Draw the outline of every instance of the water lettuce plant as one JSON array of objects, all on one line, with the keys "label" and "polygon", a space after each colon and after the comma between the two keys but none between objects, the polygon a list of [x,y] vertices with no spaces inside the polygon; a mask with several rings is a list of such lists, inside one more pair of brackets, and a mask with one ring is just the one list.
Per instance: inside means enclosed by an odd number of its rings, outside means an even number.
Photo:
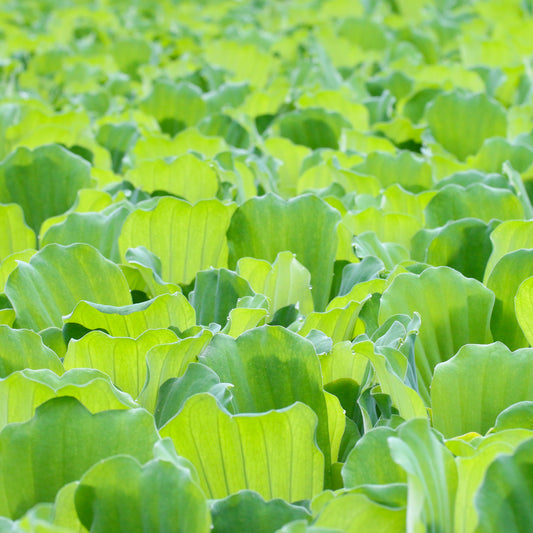
[{"label": "water lettuce plant", "polygon": [[4,0],[0,6],[0,533],[241,533],[354,533],[362,531],[456,533],[529,533],[533,528],[533,10],[531,0],[159,0]]}]

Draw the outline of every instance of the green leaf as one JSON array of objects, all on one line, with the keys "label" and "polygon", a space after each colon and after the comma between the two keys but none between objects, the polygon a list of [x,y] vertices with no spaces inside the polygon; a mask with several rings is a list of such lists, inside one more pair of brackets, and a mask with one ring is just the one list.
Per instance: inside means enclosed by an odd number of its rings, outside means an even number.
[{"label": "green leaf", "polygon": [[405,508],[395,508],[375,502],[363,494],[353,492],[340,495],[333,499],[323,507],[314,522],[317,533],[326,527],[326,531],[337,530],[347,533],[357,533],[361,531],[386,531],[392,533],[400,533],[406,531],[406,513]]},{"label": "green leaf", "polygon": [[24,422],[32,418],[37,407],[51,398],[63,396],[70,396],[76,398],[92,413],[113,409],[128,409],[137,406],[130,397],[114,387],[108,376],[95,370],[85,369],[77,369],[68,371],[60,377],[48,370],[28,370],[16,371],[0,382],[0,428],[15,422]]},{"label": "green leaf", "polygon": [[212,333],[208,330],[202,330],[197,336],[185,338],[179,341],[168,344],[157,345],[151,348],[146,355],[147,372],[148,378],[146,383],[138,399],[139,403],[151,412],[155,412],[160,387],[170,378],[176,378],[182,376],[185,372],[189,364],[197,360],[198,356],[212,339]]},{"label": "green leaf", "polygon": [[306,404],[314,410],[318,418],[317,441],[326,459],[326,469],[331,463],[331,458],[327,408],[322,386],[322,379],[319,361],[312,344],[307,340],[279,326],[263,326],[244,333],[236,339],[218,334],[200,357],[201,362],[214,370],[223,382],[232,384],[233,404],[237,413],[259,413],[287,407],[298,401]]},{"label": "green leaf", "polygon": [[[405,419],[418,418],[424,418],[428,416],[421,396],[415,390],[405,383],[402,375],[395,371],[389,359],[377,350],[374,347],[369,341],[354,344],[354,353],[362,355],[370,361],[375,370],[380,388],[380,391],[390,396],[392,403],[398,410],[401,417]],[[399,355],[403,358],[403,353]]]},{"label": "green leaf", "polygon": [[352,341],[356,335],[356,325],[363,303],[354,301],[350,301],[344,308],[332,308],[322,313],[316,312],[309,313],[305,319],[302,326],[298,331],[299,335],[306,336],[313,330],[321,331],[331,338],[334,344],[347,340]]},{"label": "green leaf", "polygon": [[362,383],[368,364],[367,358],[362,355],[352,351],[351,343],[347,342],[341,342],[335,344],[330,352],[320,356],[320,360],[324,385],[342,379],[349,379],[354,381],[358,384]]},{"label": "green leaf", "polygon": [[523,249],[508,253],[499,260],[490,274],[485,285],[494,292],[496,299],[491,321],[491,328],[494,339],[503,342],[512,350],[527,346],[527,341],[518,322],[518,314],[515,310],[515,298],[517,303],[521,307],[520,314],[521,319],[527,320],[524,315],[527,295],[527,283],[518,300],[517,296],[518,290],[522,282],[533,275],[533,249]]},{"label": "green leaf", "polygon": [[501,223],[491,234],[491,240],[493,244],[493,250],[486,267],[484,279],[484,283],[486,284],[492,271],[500,259],[507,253],[522,249],[533,249],[533,220],[509,220]]},{"label": "green leaf", "polygon": [[58,145],[47,145],[36,148],[32,151],[20,146],[0,163],[0,203],[17,203],[22,207],[27,225],[37,233],[43,221],[48,218],[63,213],[73,205],[79,189],[90,187],[90,166],[87,161]]},{"label": "green leaf", "polygon": [[412,316],[415,311],[420,314],[422,322],[419,335],[415,344],[415,354],[419,388],[420,393],[426,404],[429,404],[429,390],[434,368],[438,363],[446,360],[453,356],[462,345],[470,343],[487,343],[492,342],[489,324],[494,298],[493,293],[476,280],[466,278],[448,267],[429,267],[419,275],[410,273],[398,274],[382,295],[379,313],[379,321],[382,325],[386,319],[396,314],[405,314]]},{"label": "green leaf", "polygon": [[481,147],[486,138],[500,136],[506,137],[507,127],[507,122],[505,109],[501,105],[484,94],[470,94],[456,90],[456,91],[440,94],[426,107],[426,116],[430,130],[436,141],[460,160],[464,160],[469,155],[475,154]]},{"label": "green leaf", "polygon": [[484,142],[477,154],[468,160],[468,163],[474,168],[482,170],[486,172],[501,172],[503,164],[507,161],[520,173],[525,172],[530,165],[533,164],[533,148],[526,145],[508,141],[504,138],[500,137],[494,137],[484,141]]},{"label": "green leaf", "polygon": [[118,246],[118,240],[124,221],[131,210],[123,206],[107,215],[99,213],[69,213],[64,221],[49,227],[41,240],[41,249],[48,244],[55,243],[63,245],[68,245],[76,243],[85,243],[93,246],[105,257],[116,263],[120,261]]},{"label": "green leaf", "polygon": [[475,506],[479,514],[480,520],[477,532],[490,533],[498,531],[528,533],[533,527],[533,439],[529,439],[516,449],[512,456],[498,456],[488,469],[484,480],[475,498]]},{"label": "green leaf", "polygon": [[529,345],[533,345],[533,324],[531,318],[531,314],[533,307],[533,277],[529,277],[520,284],[516,293],[515,300],[515,305],[516,319]]},{"label": "green leaf", "polygon": [[176,84],[164,81],[154,83],[152,91],[148,97],[140,103],[140,109],[156,118],[163,132],[172,136],[189,126],[194,126],[206,113],[207,108],[202,96],[201,90],[189,83],[183,82]]},{"label": "green leaf", "polygon": [[94,466],[82,477],[75,493],[76,509],[83,525],[88,529],[105,533],[151,533],[155,531],[174,533],[209,533],[211,526],[211,519],[206,499],[201,489],[194,481],[187,469],[160,459],[154,459],[143,466],[135,458],[127,456],[116,456],[104,460]]},{"label": "green leaf", "polygon": [[136,125],[132,123],[126,122],[119,124],[107,123],[102,125],[95,136],[95,140],[109,151],[111,157],[113,170],[117,173],[120,172],[125,154],[132,148],[139,136]]},{"label": "green leaf", "polygon": [[213,533],[233,533],[237,531],[244,531],[253,523],[254,533],[274,533],[286,523],[296,520],[309,520],[310,516],[305,508],[290,504],[280,499],[265,501],[258,493],[248,490],[243,490],[224,499],[215,501],[210,508],[213,519]]},{"label": "green leaf", "polygon": [[228,115],[221,113],[215,113],[203,118],[198,125],[198,130],[205,135],[223,137],[230,146],[246,150],[250,147],[250,134],[241,124]]},{"label": "green leaf", "polygon": [[35,233],[26,225],[22,209],[18,204],[0,205],[0,226],[3,230],[0,234],[0,261],[2,261],[13,253],[35,248],[36,243],[35,238]]},{"label": "green leaf", "polygon": [[431,386],[431,393],[433,425],[448,438],[470,432],[485,433],[495,424],[496,418],[500,412],[514,403],[525,400],[533,400],[533,386],[528,377],[533,370],[533,350],[527,348],[512,352],[500,342],[488,345],[471,345],[463,346],[454,357],[436,366]]},{"label": "green leaf", "polygon": [[455,507],[455,530],[467,533],[473,533],[478,523],[479,517],[474,503],[474,498],[485,477],[488,468],[497,456],[505,454],[512,454],[521,443],[531,438],[532,434],[527,431],[522,430],[518,431],[504,431],[490,435],[482,439],[475,451],[469,446],[469,455],[456,457],[458,476],[458,483]]},{"label": "green leaf", "polygon": [[129,454],[143,463],[151,458],[153,444],[158,438],[152,418],[145,410],[137,409],[110,411],[92,414],[73,397],[62,397],[49,400],[37,409],[34,417],[26,423],[7,425],[0,433],[0,486],[3,496],[0,500],[0,514],[12,518],[18,518],[36,503],[53,501],[58,490],[67,483],[79,479],[88,468],[102,459],[117,454]]},{"label": "green leaf", "polygon": [[77,368],[94,368],[108,375],[115,386],[129,394],[134,398],[138,397],[145,383],[147,375],[146,355],[150,348],[157,345],[175,342],[178,340],[175,334],[167,329],[149,329],[136,338],[112,337],[100,331],[92,331],[78,340],[70,340],[63,363],[66,370]]},{"label": "green leaf", "polygon": [[12,254],[4,258],[4,259],[0,264],[0,291],[4,292],[5,285],[10,274],[13,270],[17,267],[18,261],[28,262],[31,258],[37,251],[32,249],[28,249],[23,251]]},{"label": "green leaf", "polygon": [[213,322],[220,324],[223,328],[227,321],[231,310],[235,308],[239,299],[248,296],[253,296],[254,293],[247,281],[234,272],[223,268],[215,270],[214,269],[198,272],[196,276],[194,290],[189,295],[189,299],[195,310],[198,324],[207,326]]},{"label": "green leaf", "polygon": [[413,258],[437,266],[448,266],[458,271],[465,276],[482,281],[486,265],[493,248],[490,236],[493,230],[497,226],[494,222],[486,224],[476,218],[461,218],[463,219],[447,222],[443,227],[432,230],[422,230],[413,238],[413,251],[419,243],[428,240],[413,252]]},{"label": "green leaf", "polygon": [[264,294],[269,300],[268,312],[271,317],[280,309],[292,304],[296,305],[302,314],[306,315],[313,310],[313,303],[311,291],[309,271],[298,261],[293,253],[287,251],[278,253],[275,260],[271,265],[266,261],[249,257],[242,257],[237,263],[237,273],[248,281],[252,289],[257,293]]},{"label": "green leaf", "polygon": [[40,336],[32,331],[28,330],[13,329],[5,325],[0,325],[0,377],[5,378],[13,372],[26,369],[49,369],[60,375],[65,371],[59,358],[54,352],[44,345]]},{"label": "green leaf", "polygon": [[68,528],[70,532],[74,531],[76,533],[87,533],[87,529],[80,522],[75,506],[75,492],[79,483],[80,482],[74,481],[63,486],[58,492],[55,499],[53,513],[53,523],[58,526]]},{"label": "green leaf", "polygon": [[193,463],[199,474],[201,485],[209,498],[223,498],[242,489],[254,490],[266,499],[281,498],[290,502],[310,498],[322,489],[324,466],[323,454],[315,444],[316,415],[311,408],[299,402],[287,408],[262,414],[250,414],[230,415],[219,408],[214,397],[209,394],[198,394],[188,399],[181,412],[160,429],[161,437],[170,436],[179,454]]},{"label": "green leaf", "polygon": [[100,329],[104,330],[113,337],[128,337],[137,338],[149,329],[164,329],[172,325],[183,331],[195,325],[195,311],[182,293],[173,294],[163,294],[152,299],[141,303],[121,306],[101,305],[84,301],[80,301],[71,314],[64,318],[65,324],[79,324],[90,330]]},{"label": "green leaf", "polygon": [[234,214],[227,233],[230,252],[229,267],[234,269],[238,260],[243,257],[252,257],[274,262],[279,252],[290,251],[296,254],[296,259],[307,268],[311,275],[312,290],[315,309],[321,311],[325,308],[329,295],[332,279],[337,243],[336,229],[340,218],[337,212],[316,196],[306,195],[291,200],[287,202],[272,194],[262,197],[250,199],[239,207]]},{"label": "green leaf", "polygon": [[297,110],[287,113],[276,120],[273,126],[274,132],[298,145],[302,145],[312,149],[323,148],[339,149],[339,144],[338,140],[343,127],[350,127],[350,123],[340,114],[336,112],[332,112],[319,108],[308,108],[301,110]]},{"label": "green leaf", "polygon": [[407,479],[406,473],[398,464],[393,461],[388,444],[388,438],[397,435],[397,430],[386,427],[376,427],[365,433],[363,437],[358,441],[348,456],[342,470],[342,476],[345,488],[352,488],[363,485],[385,485],[393,483],[405,483]]},{"label": "green leaf", "polygon": [[354,235],[358,235],[364,232],[371,231],[375,232],[378,238],[382,242],[392,242],[397,243],[409,249],[411,243],[411,239],[422,226],[420,222],[410,215],[398,213],[386,213],[374,207],[370,207],[355,214],[348,214],[343,219],[343,223],[351,230]]},{"label": "green leaf", "polygon": [[336,529],[310,526],[306,520],[298,520],[289,523],[276,531],[275,533],[343,533],[340,529],[334,528]]},{"label": "green leaf", "polygon": [[135,76],[138,66],[148,62],[150,59],[152,51],[150,45],[145,41],[139,38],[131,37],[123,37],[113,43],[110,51],[119,69],[123,72]]},{"label": "green leaf", "polygon": [[215,199],[201,201],[193,206],[183,200],[167,197],[161,199],[155,208],[149,211],[138,209],[130,214],[124,224],[118,245],[123,258],[128,248],[143,246],[160,258],[162,263],[162,279],[178,283],[189,284],[194,279],[196,272],[210,268],[227,267],[228,249],[225,235],[234,209],[233,205],[226,205]]},{"label": "green leaf", "polygon": [[216,173],[210,164],[201,160],[192,154],[186,153],[169,162],[163,159],[145,160],[126,172],[125,179],[145,191],[151,193],[155,191],[164,191],[183,198],[191,203],[195,203],[201,200],[215,197],[218,189],[218,182]]},{"label": "green leaf", "polygon": [[457,468],[452,454],[444,445],[440,439],[430,427],[428,420],[413,419],[399,426],[397,430],[398,436],[389,437],[388,442],[393,460],[407,472],[408,491],[407,514],[407,531],[453,532],[455,495],[457,487]]},{"label": "green leaf", "polygon": [[378,238],[375,232],[370,231],[359,234],[353,237],[353,244],[356,249],[357,256],[363,259],[364,257],[375,256],[383,262],[386,269],[390,271],[398,264],[405,260],[409,260],[409,251],[402,245],[395,243],[382,243]]},{"label": "green leaf", "polygon": [[431,166],[421,158],[408,151],[402,151],[396,155],[387,152],[377,151],[373,151],[367,155],[365,162],[355,167],[355,170],[376,177],[384,188],[397,184],[410,192],[416,193],[431,188],[433,182]]},{"label": "green leaf", "polygon": [[227,323],[221,332],[235,338],[244,333],[244,332],[259,326],[264,325],[268,312],[265,308],[241,308],[233,308],[229,314]]},{"label": "green leaf", "polygon": [[80,300],[86,300],[103,304],[123,306],[132,303],[128,285],[118,266],[106,259],[94,247],[84,244],[74,244],[67,247],[51,244],[34,255],[28,263],[20,262],[10,275],[6,284],[5,291],[17,314],[17,324],[21,327],[25,327],[38,331],[52,326],[61,327],[63,316],[71,312]]},{"label": "green leaf", "polygon": [[492,188],[482,183],[475,183],[464,188],[454,184],[446,185],[431,199],[425,210],[426,221],[427,227],[432,228],[445,225],[448,221],[466,218],[477,218],[487,223],[496,218],[500,220],[519,219],[523,218],[524,212],[519,199],[510,190]]},{"label": "green leaf", "polygon": [[188,398],[196,394],[205,392],[213,395],[217,400],[220,405],[224,406],[231,401],[231,393],[227,390],[228,384],[221,384],[218,375],[212,370],[203,364],[191,362],[187,366],[185,373],[180,378],[170,378],[160,387],[157,399],[157,403],[154,414],[157,427],[161,427],[165,424],[179,412]]},{"label": "green leaf", "polygon": [[514,404],[500,412],[496,419],[495,430],[499,432],[507,429],[520,428],[531,430],[533,430],[533,401],[521,401]]}]

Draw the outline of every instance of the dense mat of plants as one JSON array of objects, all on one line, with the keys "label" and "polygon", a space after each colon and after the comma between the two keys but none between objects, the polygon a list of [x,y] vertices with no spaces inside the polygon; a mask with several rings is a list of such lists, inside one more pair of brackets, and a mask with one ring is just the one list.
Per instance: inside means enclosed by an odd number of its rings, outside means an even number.
[{"label": "dense mat of plants", "polygon": [[3,0],[0,15],[0,532],[201,533],[478,532],[531,532],[533,528],[533,221],[533,7],[530,0],[253,0],[249,1],[109,0]]}]

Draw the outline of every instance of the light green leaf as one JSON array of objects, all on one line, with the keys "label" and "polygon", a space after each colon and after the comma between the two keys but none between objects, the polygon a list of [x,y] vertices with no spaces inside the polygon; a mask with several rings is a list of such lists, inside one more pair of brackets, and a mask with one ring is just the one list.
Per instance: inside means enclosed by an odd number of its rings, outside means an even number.
[{"label": "light green leaf", "polygon": [[296,198],[287,202],[269,193],[267,196],[250,199],[239,207],[233,216],[227,234],[230,251],[229,266],[234,269],[238,260],[243,257],[252,257],[274,262],[279,252],[292,251],[300,263],[307,268],[311,275],[312,290],[315,309],[321,311],[325,308],[329,295],[337,244],[336,230],[340,217],[336,211],[316,196],[307,195]]},{"label": "light green leaf", "polygon": [[164,382],[160,387],[157,399],[157,404],[154,413],[157,427],[163,426],[180,411],[188,398],[199,393],[210,393],[215,397],[220,405],[224,406],[231,401],[231,393],[227,390],[230,384],[220,383],[220,379],[216,373],[208,367],[202,364],[192,362],[188,364],[183,376],[176,378],[171,378]]},{"label": "light green leaf", "polygon": [[121,306],[101,305],[83,301],[78,304],[70,315],[66,316],[64,320],[65,324],[79,324],[90,330],[99,329],[105,330],[108,334],[114,337],[128,337],[137,338],[149,329],[163,329],[173,325],[183,331],[195,325],[195,311],[182,293],[173,294],[163,294],[145,302]]},{"label": "light green leaf", "polygon": [[375,350],[373,344],[368,341],[358,343],[354,344],[353,351],[357,354],[362,355],[370,361],[375,370],[377,378],[381,391],[390,396],[392,403],[398,410],[401,417],[407,420],[413,418],[423,418],[427,417],[427,412],[422,398],[414,389],[404,383],[404,377],[397,374],[385,355]]},{"label": "light green leaf", "polygon": [[514,403],[525,400],[533,400],[533,386],[528,377],[533,371],[533,350],[527,348],[512,352],[500,342],[488,345],[471,345],[463,346],[454,357],[438,365],[435,370],[431,386],[431,393],[433,425],[447,437],[452,437],[469,432],[485,433],[495,424],[496,418],[500,412]]},{"label": "light green leaf", "polygon": [[351,343],[347,342],[341,342],[333,345],[331,352],[324,354],[320,358],[324,385],[342,379],[350,379],[354,381],[358,384],[362,383],[368,364],[367,358],[351,349]]},{"label": "light green leaf", "polygon": [[4,259],[0,264],[0,293],[4,291],[5,285],[10,273],[17,267],[18,261],[28,262],[35,253],[37,253],[36,250],[28,249],[23,251],[14,253],[4,258]]},{"label": "light green leaf", "polygon": [[182,82],[175,84],[165,81],[159,81],[154,84],[152,91],[148,97],[140,103],[140,109],[156,118],[163,132],[172,136],[190,126],[194,126],[206,113],[207,108],[202,96],[201,90],[197,87],[187,82]]},{"label": "light green leaf", "polygon": [[500,220],[519,219],[523,218],[524,212],[519,199],[510,190],[493,188],[481,183],[475,183],[464,188],[454,184],[446,185],[431,199],[425,210],[426,221],[427,227],[432,228],[445,225],[449,221],[470,217],[480,219],[484,222],[488,222],[495,218]]},{"label": "light green leaf", "polygon": [[531,321],[533,305],[533,277],[528,277],[519,286],[515,298],[515,307],[516,319],[526,339],[530,346],[533,345],[533,321]]},{"label": "light green leaf", "polygon": [[146,383],[138,399],[139,403],[151,412],[155,412],[160,387],[170,378],[176,378],[182,376],[191,362],[197,361],[198,356],[210,342],[212,338],[212,333],[208,330],[203,330],[198,335],[186,338],[174,343],[158,345],[151,348],[146,355],[147,372],[148,378]]},{"label": "light green leaf", "polygon": [[255,490],[265,499],[281,498],[290,502],[310,498],[323,488],[324,457],[315,442],[316,415],[311,408],[299,402],[287,408],[262,414],[250,414],[230,415],[219,408],[214,397],[208,394],[197,394],[188,400],[179,414],[166,424],[160,431],[161,436],[171,436],[178,453],[192,462],[198,471],[201,485],[209,498],[222,498],[243,489]]},{"label": "light green leaf", "polygon": [[131,37],[123,37],[113,43],[110,51],[116,64],[121,71],[134,76],[139,66],[149,61],[152,53],[150,45],[145,41],[139,38]]},{"label": "light green leaf", "polygon": [[431,132],[436,140],[447,150],[457,156],[458,160],[463,160],[469,155],[475,154],[481,147],[486,138],[500,136],[506,137],[507,123],[505,110],[501,105],[484,94],[470,94],[456,90],[452,92],[437,95],[426,109],[426,116]]},{"label": "light green leaf", "polygon": [[533,148],[523,144],[511,142],[501,137],[494,137],[484,141],[480,149],[475,156],[468,158],[467,162],[474,168],[482,170],[486,172],[501,172],[503,164],[507,161],[520,173],[526,171],[533,163]]},{"label": "light green leaf", "polygon": [[325,505],[314,522],[318,533],[325,527],[327,532],[332,529],[341,531],[345,533],[357,533],[361,531],[369,531],[373,530],[394,533],[400,533],[405,531],[406,513],[404,508],[394,508],[376,503],[363,494],[355,493],[346,493],[338,496]]},{"label": "light green leaf", "polygon": [[393,483],[405,483],[407,479],[406,473],[398,464],[393,461],[388,444],[388,438],[397,435],[397,430],[386,427],[376,427],[365,433],[363,437],[358,441],[348,456],[342,470],[342,476],[345,488],[352,488],[363,485],[385,485]]},{"label": "light green leaf", "polygon": [[353,340],[356,335],[356,325],[363,303],[352,301],[342,308],[333,308],[321,313],[317,312],[310,313],[306,318],[302,326],[298,331],[301,336],[307,336],[311,330],[316,330],[321,331],[331,338],[334,343]]},{"label": "light green leaf", "polygon": [[407,474],[408,492],[407,515],[406,530],[410,532],[423,531],[453,533],[455,496],[457,487],[457,468],[452,454],[429,426],[428,420],[413,419],[399,426],[397,430],[398,436],[389,437],[388,441],[391,455],[394,461],[404,469]]},{"label": "light green leaf", "polygon": [[26,423],[7,425],[0,433],[0,511],[3,516],[17,518],[38,502],[52,502],[58,490],[67,483],[79,479],[88,468],[102,459],[117,454],[129,454],[143,462],[151,458],[153,445],[158,438],[152,418],[145,410],[137,409],[110,411],[92,414],[73,397],[62,397],[49,400],[37,409],[34,417]]},{"label": "light green leaf", "polygon": [[[35,234],[32,229],[27,226],[24,219],[24,214],[20,205],[14,204],[4,205],[0,204],[0,226],[3,230],[0,234],[0,262],[12,254],[26,250],[35,248],[36,243]],[[2,286],[0,280],[0,287]]]},{"label": "light green leaf", "polygon": [[63,363],[66,370],[77,368],[94,368],[108,375],[115,386],[129,394],[134,398],[138,397],[145,383],[147,374],[146,355],[150,348],[157,345],[175,342],[178,340],[175,334],[167,329],[149,329],[136,338],[112,337],[100,331],[92,331],[78,340],[70,340]]},{"label": "light green leaf", "polygon": [[298,401],[306,404],[314,410],[318,418],[317,441],[326,458],[326,469],[331,463],[330,441],[328,430],[328,414],[322,384],[322,379],[319,361],[312,344],[307,340],[279,326],[264,326],[244,333],[235,340],[227,336],[217,335],[199,359],[204,364],[213,369],[224,383],[232,383],[233,404],[237,413],[259,413],[287,407]]},{"label": "light green leaf", "polygon": [[222,332],[234,338],[236,338],[244,332],[259,326],[264,325],[268,314],[268,310],[264,308],[235,308],[230,311],[227,323]]},{"label": "light green leaf", "polygon": [[371,207],[354,214],[348,214],[343,219],[344,224],[356,235],[368,231],[374,231],[381,242],[392,242],[397,243],[409,249],[411,244],[411,240],[415,233],[422,228],[422,224],[410,215],[399,213],[386,213],[373,207]]},{"label": "light green leaf", "polygon": [[522,249],[533,249],[533,220],[509,220],[501,223],[491,234],[491,240],[493,244],[493,250],[486,267],[484,279],[484,283],[486,284],[494,268],[500,259],[507,253]]},{"label": "light green leaf", "polygon": [[237,263],[237,273],[248,281],[253,290],[257,293],[263,294],[269,298],[269,306],[268,311],[270,316],[274,316],[276,311],[291,304],[295,304],[300,312],[305,316],[313,310],[313,303],[310,282],[310,273],[296,258],[293,253],[286,251],[279,253],[272,265],[263,260],[250,257],[243,257]]},{"label": "light green leaf", "polygon": [[[524,347],[528,345],[527,341],[518,322],[518,316],[527,320],[524,315],[528,283],[524,288],[518,300],[517,296],[518,290],[522,282],[533,275],[533,249],[523,249],[508,253],[500,259],[491,272],[485,285],[494,292],[496,299],[491,321],[491,328],[494,339],[503,342],[512,350]],[[515,310],[515,299],[520,309],[520,316]]]},{"label": "light green leaf", "polygon": [[519,432],[513,431],[504,431],[490,435],[482,440],[477,449],[472,455],[456,458],[458,474],[458,483],[455,508],[455,531],[463,533],[473,533],[478,523],[479,518],[476,506],[472,504],[476,493],[484,480],[487,470],[497,456],[512,454],[519,445],[533,436],[530,432],[520,430]]},{"label": "light green leaf", "polygon": [[296,194],[298,178],[304,159],[311,153],[310,149],[304,146],[294,144],[291,140],[281,137],[269,137],[264,144],[266,151],[275,158],[282,163],[278,170],[278,192],[285,198],[290,198]]},{"label": "light green leaf", "polygon": [[211,165],[188,153],[180,156],[169,162],[163,159],[146,160],[141,162],[125,174],[125,179],[147,192],[164,191],[183,198],[191,203],[195,203],[203,199],[209,199],[215,197],[218,189],[218,183],[217,176]]},{"label": "light green leaf", "polygon": [[503,531],[511,533],[525,533],[530,531],[533,527],[533,439],[529,439],[517,448],[513,455],[507,456],[502,455],[496,458],[489,467],[483,482],[475,498],[475,505],[480,517],[480,522],[476,532],[481,533],[489,533]]},{"label": "light green leaf", "polygon": [[435,191],[425,191],[418,194],[414,194],[407,191],[398,184],[393,184],[386,188],[382,194],[382,198],[381,207],[385,213],[401,213],[413,216],[416,219],[423,225],[425,220],[424,210],[427,204],[436,193]]},{"label": "light green leaf", "polygon": [[188,284],[194,279],[196,272],[210,268],[227,267],[228,253],[226,234],[234,207],[214,199],[201,201],[193,206],[186,202],[175,198],[167,197],[161,199],[155,208],[149,211],[139,209],[130,214],[124,224],[118,245],[123,258],[128,248],[143,246],[160,258],[162,263],[162,278],[167,281]]},{"label": "light green leaf", "polygon": [[358,234],[359,235],[353,237],[353,243],[356,248],[357,256],[363,258],[370,256],[375,256],[383,262],[387,270],[392,271],[397,264],[409,259],[409,251],[403,246],[396,243],[382,243],[378,238],[375,232],[369,231]]},{"label": "light green leaf", "polygon": [[533,401],[521,401],[514,404],[500,412],[496,419],[495,430],[499,432],[507,429],[520,428],[531,430],[533,430]]},{"label": "light green leaf", "polygon": [[75,506],[81,521],[87,529],[104,533],[152,533],[156,531],[171,533],[209,533],[211,526],[211,519],[207,502],[202,491],[192,478],[188,470],[161,459],[155,459],[142,466],[135,458],[127,456],[116,456],[104,460],[92,467],[81,479],[75,493]]},{"label": "light green leaf", "polygon": [[99,213],[69,213],[64,221],[49,227],[41,240],[41,247],[54,243],[65,245],[77,243],[85,243],[93,246],[105,257],[115,262],[120,262],[120,257],[118,247],[118,240],[124,221],[131,210],[123,206],[107,215]]},{"label": "light green leaf", "polygon": [[53,511],[53,523],[58,526],[67,528],[72,533],[87,533],[88,530],[82,525],[76,511],[74,498],[76,489],[79,483],[80,482],[74,481],[63,486],[58,492],[55,499]]},{"label": "light green leaf", "polygon": [[362,172],[377,177],[384,189],[392,185],[397,184],[410,192],[416,193],[431,188],[433,182],[431,166],[421,158],[408,151],[402,151],[396,155],[387,152],[377,151],[372,151],[367,157],[365,162],[355,167],[356,171]]},{"label": "light green leaf", "polygon": [[41,337],[32,331],[28,330],[12,329],[5,325],[0,325],[0,377],[5,378],[13,372],[26,369],[50,369],[59,375],[63,374],[64,370],[62,363],[56,354],[43,344]]},{"label": "light green leaf", "polygon": [[87,161],[58,145],[48,145],[39,147],[32,151],[21,146],[0,163],[0,203],[17,203],[22,207],[27,225],[37,233],[42,223],[46,218],[63,213],[75,202],[77,191],[90,186],[90,166]]},{"label": "light green leaf", "polygon": [[28,370],[13,372],[0,382],[0,428],[12,423],[28,421],[33,416],[37,407],[51,398],[63,396],[70,396],[76,398],[92,413],[113,409],[127,409],[136,407],[130,396],[116,389],[111,382],[108,376],[98,371],[89,369],[77,369],[68,371],[59,377],[49,370]]},{"label": "light green leaf", "polygon": [[[21,327],[25,327],[38,331],[52,326],[61,327],[63,316],[71,312],[81,299],[108,305],[127,305],[132,302],[128,285],[118,266],[106,259],[94,247],[84,244],[74,244],[67,247],[51,244],[34,255],[28,263],[19,263],[17,267],[10,275],[6,284],[5,291],[17,314],[17,324]],[[94,276],[95,271],[99,276]]]},{"label": "light green leaf", "polygon": [[410,273],[398,274],[382,295],[378,321],[383,324],[385,320],[395,314],[405,314],[412,316],[414,312],[420,313],[422,324],[415,345],[415,355],[418,379],[419,391],[425,403],[429,404],[429,390],[434,368],[438,363],[446,360],[453,356],[462,345],[470,343],[486,343],[493,342],[489,326],[494,297],[493,293],[476,280],[466,278],[448,267],[431,267],[423,271],[420,275]]}]

